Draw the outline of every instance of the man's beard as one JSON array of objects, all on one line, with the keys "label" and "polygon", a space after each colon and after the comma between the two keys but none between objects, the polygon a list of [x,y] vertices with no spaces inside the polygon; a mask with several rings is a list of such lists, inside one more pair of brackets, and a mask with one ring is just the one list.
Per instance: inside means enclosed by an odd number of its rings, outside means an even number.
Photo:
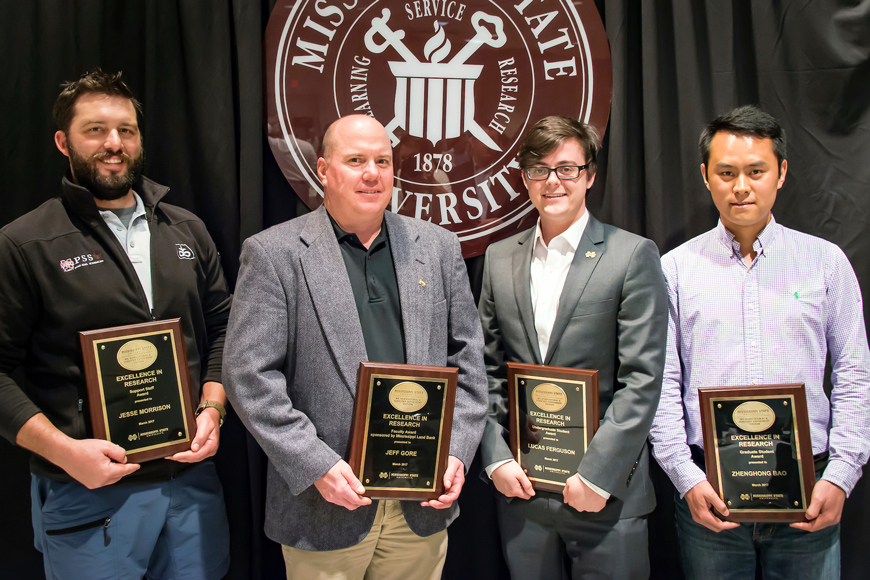
[{"label": "man's beard", "polygon": [[[68,145],[69,157],[73,175],[77,184],[89,190],[95,198],[105,201],[112,201],[122,198],[131,190],[132,186],[141,175],[145,157],[145,149],[140,149],[139,155],[134,160],[127,153],[106,151],[95,154],[89,158],[79,155],[71,145]],[[127,170],[121,173],[106,175],[101,174],[97,166],[97,162],[112,156],[120,157]]]}]

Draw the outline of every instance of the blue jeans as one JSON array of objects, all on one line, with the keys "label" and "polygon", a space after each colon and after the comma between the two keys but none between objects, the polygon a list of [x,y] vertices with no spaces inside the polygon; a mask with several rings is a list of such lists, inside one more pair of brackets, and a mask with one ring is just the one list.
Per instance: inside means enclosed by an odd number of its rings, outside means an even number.
[{"label": "blue jeans", "polygon": [[755,580],[756,560],[760,560],[764,580],[837,580],[840,576],[840,561],[839,524],[814,532],[806,532],[793,528],[784,523],[744,523],[737,528],[716,533],[693,521],[687,502],[676,494],[675,501],[676,522],[684,573],[687,580]]}]

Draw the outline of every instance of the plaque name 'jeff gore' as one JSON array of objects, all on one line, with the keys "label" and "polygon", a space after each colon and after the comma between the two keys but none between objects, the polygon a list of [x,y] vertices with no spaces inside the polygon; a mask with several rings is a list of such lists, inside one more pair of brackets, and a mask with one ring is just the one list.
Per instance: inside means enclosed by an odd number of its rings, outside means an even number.
[{"label": "plaque name 'jeff gore'", "polygon": [[435,499],[443,493],[443,478],[447,463],[458,369],[410,365],[363,362],[360,365],[348,462],[362,484],[367,497],[414,500]]}]

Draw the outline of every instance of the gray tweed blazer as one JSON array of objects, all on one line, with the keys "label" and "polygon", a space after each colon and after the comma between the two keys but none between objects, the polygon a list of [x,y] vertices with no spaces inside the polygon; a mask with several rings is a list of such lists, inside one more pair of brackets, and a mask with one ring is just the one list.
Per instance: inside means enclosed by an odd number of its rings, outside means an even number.
[{"label": "gray tweed blazer", "polygon": [[[361,541],[372,527],[377,503],[353,511],[325,502],[313,484],[341,458],[346,459],[359,361],[367,360],[362,331],[346,269],[326,211],[322,208],[262,232],[245,241],[226,341],[224,364],[225,389],[236,412],[268,456],[265,533],[276,542],[302,549],[320,551],[345,548]],[[459,367],[459,377],[450,450],[468,469],[480,440],[485,422],[487,390],[482,353],[482,334],[457,236],[433,224],[385,212],[400,298],[407,364]],[[402,510],[411,529],[423,537],[444,529],[459,514],[456,504],[446,511],[420,507],[419,502],[405,501]]]}]

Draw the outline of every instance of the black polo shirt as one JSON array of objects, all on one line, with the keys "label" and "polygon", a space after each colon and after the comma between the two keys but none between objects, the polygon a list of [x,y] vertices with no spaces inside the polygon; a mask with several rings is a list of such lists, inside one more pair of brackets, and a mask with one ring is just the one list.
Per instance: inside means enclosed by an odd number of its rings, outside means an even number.
[{"label": "black polo shirt", "polygon": [[386,221],[382,222],[381,230],[367,250],[356,234],[344,232],[330,215],[330,220],[336,235],[352,288],[369,361],[387,363],[405,363],[404,338],[397,281],[391,253]]}]

